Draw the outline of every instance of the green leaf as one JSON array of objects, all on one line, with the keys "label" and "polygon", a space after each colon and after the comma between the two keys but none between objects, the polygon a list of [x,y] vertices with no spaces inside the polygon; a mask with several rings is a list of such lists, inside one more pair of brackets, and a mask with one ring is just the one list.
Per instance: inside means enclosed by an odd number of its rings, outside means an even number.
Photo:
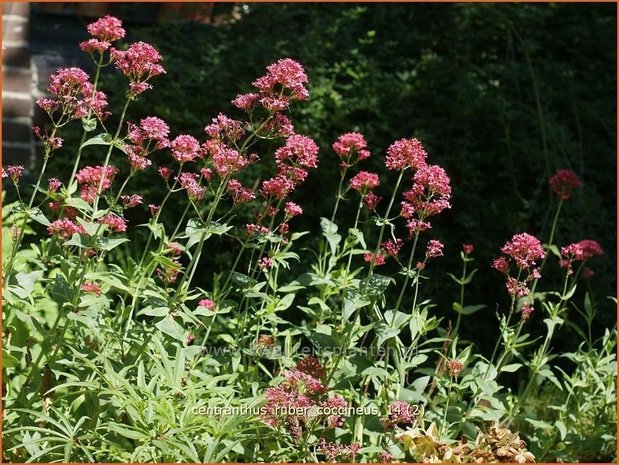
[{"label": "green leaf", "polygon": [[112,134],[106,133],[102,133],[84,142],[80,147],[81,150],[85,147],[93,145],[111,145],[113,140]]},{"label": "green leaf", "polygon": [[98,249],[105,251],[110,251],[112,250],[121,244],[129,241],[129,238],[116,238],[112,239],[106,238],[101,238],[98,242]]},{"label": "green leaf", "polygon": [[377,341],[377,345],[380,347],[382,343],[396,336],[400,333],[400,330],[396,328],[393,328],[382,322],[376,326]]},{"label": "green leaf", "polygon": [[335,254],[338,246],[342,239],[341,235],[337,234],[338,226],[327,218],[321,217],[320,223],[323,235],[327,240],[332,254]]},{"label": "green leaf", "polygon": [[455,312],[464,315],[469,315],[473,314],[486,307],[487,306],[482,304],[478,305],[470,305],[462,307],[461,307],[459,303],[455,302],[454,302],[452,307]]},{"label": "green leaf", "polygon": [[4,347],[3,346],[2,353],[2,367],[3,369],[8,368],[13,368],[19,365],[19,360],[8,352],[6,351]]},{"label": "green leaf", "polygon": [[28,211],[28,216],[33,220],[45,226],[49,226],[50,222],[40,209],[35,207]]},{"label": "green leaf", "polygon": [[381,275],[375,274],[360,281],[359,288],[362,295],[372,297],[377,297],[383,294],[389,285],[393,280],[392,278]]},{"label": "green leaf", "polygon": [[510,364],[506,365],[499,370],[502,372],[507,372],[511,373],[516,371],[522,367],[523,365],[519,363],[513,363],[515,364]]},{"label": "green leaf", "polygon": [[184,330],[173,318],[169,315],[164,318],[156,323],[155,322],[155,326],[162,332],[179,341],[184,342],[186,339]]},{"label": "green leaf", "polygon": [[29,273],[21,272],[17,273],[15,278],[19,286],[25,291],[26,295],[31,294],[37,281],[38,281],[44,273],[41,271],[34,271]]}]

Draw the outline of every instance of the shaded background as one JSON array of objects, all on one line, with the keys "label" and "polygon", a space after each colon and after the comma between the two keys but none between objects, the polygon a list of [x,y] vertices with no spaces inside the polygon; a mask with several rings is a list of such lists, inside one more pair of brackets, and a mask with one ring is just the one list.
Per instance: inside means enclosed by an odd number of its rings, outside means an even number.
[{"label": "shaded background", "polygon": [[[565,205],[555,240],[561,245],[587,238],[598,240],[607,254],[591,263],[597,276],[581,285],[575,301],[582,302],[585,290],[591,293],[599,311],[595,327],[598,334],[615,323],[615,305],[605,297],[616,294],[616,4],[182,4],[97,4],[90,7],[60,3],[50,5],[32,4],[29,36],[24,40],[28,50],[32,94],[44,91],[46,78],[58,66],[80,65],[88,69],[88,61],[76,44],[87,37],[85,25],[106,11],[124,18],[129,40],[151,41],[163,54],[167,75],[154,80],[154,88],[129,110],[130,121],[152,114],[166,119],[175,134],[189,133],[203,139],[203,126],[220,111],[238,116],[229,102],[237,93],[248,91],[265,66],[283,56],[300,60],[309,75],[311,100],[292,109],[296,131],[314,137],[321,148],[321,166],[295,194],[307,213],[295,223],[294,229],[313,231],[305,246],[314,247],[319,235],[319,217],[330,215],[337,183],[337,162],[329,146],[340,133],[356,130],[364,133],[375,157],[362,168],[384,172],[382,196],[389,195],[390,177],[381,166],[386,147],[396,139],[415,136],[424,141],[430,162],[443,165],[453,180],[453,208],[437,218],[425,239],[436,238],[446,243],[445,256],[427,268],[433,279],[425,282],[421,293],[437,303],[436,313],[451,317],[451,302],[457,299],[458,286],[446,277],[446,272],[461,273],[458,252],[463,242],[474,244],[479,271],[467,293],[467,304],[485,303],[488,308],[464,320],[462,333],[488,351],[498,330],[494,314],[497,304],[505,307],[507,300],[502,277],[489,268],[500,247],[515,233],[525,231],[547,239],[555,205],[547,181],[557,168],[576,170],[584,184]],[[230,266],[232,241],[223,240],[215,246],[196,285],[207,286],[212,271]],[[163,185],[152,168],[129,189],[145,194],[145,204],[158,202],[164,196]],[[104,75],[103,84],[115,109],[124,97],[124,80],[112,72]],[[73,154],[67,149],[55,154],[50,170],[69,176]],[[549,263],[541,290],[552,288],[560,280],[558,265]],[[566,326],[554,344],[568,349],[577,340]],[[342,210],[339,223],[352,224],[357,201]],[[270,175],[266,167],[257,167],[247,174],[246,182]],[[143,240],[134,236],[132,246],[113,259],[122,263]],[[86,162],[101,163],[95,148],[84,153]],[[146,209],[129,218],[134,224],[148,220]],[[155,165],[169,164],[169,154],[157,154]],[[64,146],[81,136],[77,123]],[[5,112],[3,144],[16,129],[8,130]],[[29,134],[17,140],[33,147]],[[291,272],[290,279],[303,270],[304,262]],[[530,323],[541,330],[541,314]],[[264,145],[260,153],[267,154],[275,147]],[[310,254],[302,252],[302,261],[310,261]],[[567,318],[581,324],[576,313]],[[36,155],[30,166],[36,173]],[[35,123],[43,120],[34,112]]]}]

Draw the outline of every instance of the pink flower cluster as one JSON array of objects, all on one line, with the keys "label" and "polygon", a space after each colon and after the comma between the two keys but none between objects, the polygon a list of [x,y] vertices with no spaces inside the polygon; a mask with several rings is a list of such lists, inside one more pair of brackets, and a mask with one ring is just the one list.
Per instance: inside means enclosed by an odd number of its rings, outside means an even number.
[{"label": "pink flower cluster", "polygon": [[425,165],[425,161],[427,157],[427,153],[419,140],[415,138],[411,139],[401,139],[395,142],[388,148],[385,163],[388,169],[393,170],[403,170],[408,168],[419,169]]},{"label": "pink flower cluster", "polygon": [[318,159],[317,155],[318,151],[318,147],[312,139],[306,136],[296,134],[287,138],[285,145],[279,148],[275,153],[275,158],[277,169],[276,177],[263,181],[260,191],[263,196],[267,199],[275,198],[281,200],[285,198],[293,191],[297,184],[303,182],[307,177],[308,173],[308,169],[317,167]]},{"label": "pink flower cluster", "polygon": [[[119,170],[113,166],[110,165],[106,166],[88,166],[80,170],[76,175],[76,179],[80,187],[80,195],[82,199],[91,204],[92,204],[99,194],[104,192],[111,187],[114,178]],[[101,190],[99,192],[99,186]]]},{"label": "pink flower cluster", "polygon": [[63,218],[65,219],[60,219],[53,222],[47,227],[47,230],[50,235],[56,235],[63,239],[66,239],[70,237],[75,233],[85,235],[86,231],[84,227],[71,220],[67,218]]},{"label": "pink flower cluster", "polygon": [[339,444],[328,442],[323,438],[321,438],[317,446],[317,451],[325,456],[327,462],[333,462],[337,459],[350,463],[354,462],[356,456],[361,448],[360,443],[354,443],[347,445]]},{"label": "pink flower cluster", "polygon": [[113,213],[110,213],[102,217],[99,221],[102,224],[107,225],[112,232],[123,232],[127,230],[127,224],[125,220],[119,216]]},{"label": "pink flower cluster", "polygon": [[437,165],[424,165],[413,175],[413,184],[412,188],[403,194],[404,199],[401,203],[401,216],[408,220],[407,226],[411,235],[430,228],[431,226],[427,219],[451,207],[450,203],[451,191],[450,180],[443,168]]},{"label": "pink flower cluster", "polygon": [[[589,240],[585,239],[575,243],[570,244],[561,248],[561,253],[562,257],[560,261],[560,265],[567,270],[567,274],[573,274],[572,265],[573,262],[586,260],[595,256],[600,256],[604,254],[603,250],[598,242],[594,240]],[[592,273],[589,269],[586,273]]]},{"label": "pink flower cluster", "polygon": [[382,419],[382,423],[385,429],[390,429],[399,426],[399,427],[412,426],[416,420],[416,412],[409,403],[402,401],[393,401],[389,404],[387,416]]},{"label": "pink flower cluster", "polygon": [[[91,111],[101,120],[110,115],[105,110],[107,99],[105,93],[95,90],[87,73],[81,69],[76,67],[58,69],[56,73],[52,74],[49,79],[48,91],[54,98],[40,98],[36,100],[37,105],[47,112],[56,124],[60,125],[71,119],[80,119],[88,116]],[[56,114],[59,114],[58,119],[54,119]]]},{"label": "pink flower cluster", "polygon": [[81,43],[80,42],[80,47],[84,52],[92,53],[96,51],[102,53],[111,47],[111,42],[117,41],[125,36],[125,31],[122,26],[122,21],[109,15],[107,15],[90,24],[87,27],[88,32],[94,37]]},{"label": "pink flower cluster", "polygon": [[130,141],[133,145],[127,143],[124,148],[132,168],[137,171],[142,170],[151,165],[151,161],[145,158],[154,151],[167,147],[170,143],[168,139],[169,131],[168,125],[161,119],[157,117],[148,117],[141,120],[139,126],[128,122],[128,130],[126,139]]},{"label": "pink flower cluster", "polygon": [[341,160],[340,169],[346,169],[360,161],[370,157],[370,153],[367,149],[367,143],[363,135],[359,133],[353,132],[340,135],[337,140],[333,143],[332,147]]},{"label": "pink flower cluster", "polygon": [[162,58],[158,51],[151,45],[141,41],[136,43],[131,44],[127,50],[123,51],[116,49],[111,49],[111,57],[115,61],[117,69],[130,79],[130,97],[135,98],[143,92],[152,88],[152,87],[147,81],[153,77],[159,75],[164,74],[165,70],[160,63]]},{"label": "pink flower cluster", "polygon": [[201,148],[197,139],[190,135],[178,135],[170,144],[170,148],[174,159],[180,163],[191,162],[193,161],[201,155]]},{"label": "pink flower cluster", "polygon": [[259,92],[239,95],[231,102],[237,107],[246,111],[252,111],[259,104],[266,110],[271,113],[275,113],[288,109],[291,101],[298,100],[305,100],[310,96],[305,86],[308,80],[303,68],[297,61],[290,59],[280,59],[275,63],[268,66],[266,70],[266,74],[254,81],[253,85],[257,88]]},{"label": "pink flower cluster", "polygon": [[17,183],[21,177],[24,171],[24,167],[20,165],[9,165],[2,168],[2,178],[6,178],[10,177],[13,182]]},{"label": "pink flower cluster", "polygon": [[100,296],[102,292],[100,285],[97,282],[93,281],[86,281],[81,285],[80,290],[84,291],[86,293],[95,294],[93,295]]},{"label": "pink flower cluster", "polygon": [[[533,280],[540,279],[541,275],[537,266],[537,261],[544,259],[546,254],[542,247],[541,242],[535,237],[526,233],[521,233],[513,236],[500,250],[505,255],[494,259],[492,266],[494,268],[507,276],[506,286],[509,294],[513,298],[517,298],[525,296],[529,294],[528,283]],[[518,271],[518,277],[510,276],[510,264],[514,263]]]},{"label": "pink flower cluster", "polygon": [[254,193],[251,189],[244,187],[237,179],[233,179],[228,182],[227,189],[232,195],[233,203],[235,205],[248,202],[252,200],[256,197]]},{"label": "pink flower cluster", "polygon": [[236,142],[244,135],[245,131],[241,122],[237,120],[232,119],[221,113],[215,118],[213,118],[212,123],[206,126],[204,130],[210,137],[220,142],[228,143],[232,143]]},{"label": "pink flower cluster", "polygon": [[51,153],[52,151],[62,147],[63,139],[57,136],[52,136],[47,129],[42,131],[40,127],[33,127],[33,131],[37,138],[41,140],[44,145],[46,152]]},{"label": "pink flower cluster", "polygon": [[560,169],[549,179],[549,183],[552,190],[558,197],[561,200],[568,200],[571,196],[573,190],[581,186],[582,184],[578,176],[574,171],[566,169]]},{"label": "pink flower cluster", "polygon": [[359,171],[350,181],[350,188],[358,191],[362,193],[362,195],[366,194],[370,190],[376,188],[380,184],[379,175],[365,171]]},{"label": "pink flower cluster", "polygon": [[206,191],[206,187],[201,186],[199,182],[199,175],[195,173],[183,172],[177,179],[180,184],[182,188],[186,190],[189,198],[194,201],[199,201],[203,199]]},{"label": "pink flower cluster", "polygon": [[[276,428],[283,427],[290,436],[296,440],[300,439],[304,427],[319,424],[327,428],[333,428],[342,426],[344,419],[336,410],[348,407],[347,401],[339,395],[329,397],[326,386],[322,383],[326,373],[320,362],[314,357],[308,357],[299,361],[294,369],[285,371],[283,380],[279,385],[266,389],[265,394],[267,401],[265,408],[265,414],[260,418],[268,425]],[[330,408],[329,412],[322,415],[311,415],[312,408],[318,412],[318,408]]]}]

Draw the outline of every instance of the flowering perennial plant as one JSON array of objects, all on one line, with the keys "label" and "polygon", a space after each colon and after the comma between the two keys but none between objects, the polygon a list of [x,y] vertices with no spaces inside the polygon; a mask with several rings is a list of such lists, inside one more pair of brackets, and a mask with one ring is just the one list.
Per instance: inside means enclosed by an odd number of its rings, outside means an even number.
[{"label": "flowering perennial plant", "polygon": [[[417,138],[401,138],[385,149],[372,149],[361,132],[344,132],[326,149],[294,128],[291,109],[311,98],[304,66],[289,57],[276,61],[253,84],[254,89],[233,99],[234,114],[206,118],[203,137],[174,133],[158,115],[127,121],[127,108],[138,103],[163,77],[165,58],[149,43],[124,44],[125,31],[119,19],[107,15],[86,27],[92,37],[79,45],[96,66],[92,75],[79,68],[62,68],[51,76],[47,96],[36,101],[49,116],[49,125],[33,130],[42,142],[42,163],[28,197],[21,166],[5,166],[1,174],[18,199],[3,209],[3,364],[5,387],[3,426],[4,458],[9,462],[317,462],[527,462],[546,458],[551,448],[569,448],[571,439],[586,430],[578,420],[557,408],[555,417],[531,416],[542,395],[562,399],[578,408],[593,406],[600,421],[614,421],[614,331],[595,341],[590,334],[596,308],[589,294],[579,291],[603,249],[596,240],[580,240],[559,248],[554,242],[561,209],[583,184],[573,171],[560,170],[548,181],[558,200],[549,239],[544,243],[531,232],[518,233],[497,250],[498,259],[474,269],[476,244],[468,243],[453,251],[431,227],[449,213],[457,184]],[[339,166],[339,182],[330,218],[320,218],[321,236],[311,238],[296,228],[304,210],[295,193],[320,165],[319,158],[332,158]],[[504,276],[507,295],[494,309],[466,303],[466,285],[492,267]],[[551,341],[575,313],[585,318],[584,347],[566,356],[576,366],[556,365]],[[436,259],[459,254],[463,273],[440,287],[445,294],[456,291],[451,313],[435,308],[427,279],[445,279],[435,273]],[[461,323],[485,312],[485,319],[496,315],[499,335],[490,358],[459,334]],[[123,109],[112,114],[98,76],[108,65],[129,79]],[[81,122],[84,135],[78,147],[63,145],[62,128]],[[133,188],[136,176],[161,185],[161,199]],[[56,171],[54,155],[73,159],[72,173],[64,179]],[[544,287],[546,270],[562,274],[562,291]],[[345,226],[340,210],[344,205],[356,215],[353,223]],[[221,249],[234,257],[223,265],[213,257]],[[137,211],[149,216],[146,224],[136,224]],[[236,409],[234,413],[203,414],[214,409]],[[84,164],[84,150],[98,161]],[[587,401],[576,393],[587,385]],[[168,216],[179,218],[174,226],[165,221]],[[615,441],[607,431],[604,447]],[[381,170],[366,171],[370,161]],[[534,324],[540,337],[529,337]],[[599,379],[595,387],[582,380]],[[519,371],[516,385],[509,374]]]}]

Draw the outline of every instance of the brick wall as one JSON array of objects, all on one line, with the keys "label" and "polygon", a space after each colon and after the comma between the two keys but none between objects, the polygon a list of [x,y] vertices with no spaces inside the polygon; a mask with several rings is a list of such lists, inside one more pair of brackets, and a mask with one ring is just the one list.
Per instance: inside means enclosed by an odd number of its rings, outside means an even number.
[{"label": "brick wall", "polygon": [[2,3],[2,44],[3,48],[2,61],[2,101],[3,105],[2,118],[2,164],[18,163],[28,166],[32,160],[34,148],[32,132],[33,102],[32,98],[33,78],[29,40],[30,3]]}]

